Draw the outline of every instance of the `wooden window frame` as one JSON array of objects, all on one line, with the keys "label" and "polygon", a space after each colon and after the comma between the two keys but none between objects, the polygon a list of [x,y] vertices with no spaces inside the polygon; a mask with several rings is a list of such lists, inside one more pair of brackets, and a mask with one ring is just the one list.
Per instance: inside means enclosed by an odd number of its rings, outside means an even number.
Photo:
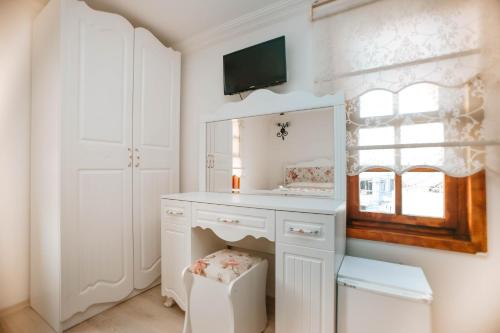
[{"label": "wooden window frame", "polygon": [[[402,188],[401,175],[395,174],[396,208],[395,214],[365,212],[359,211],[359,176],[347,176],[348,187],[347,208],[347,236],[353,238],[394,243],[469,253],[487,252],[486,221],[486,203],[485,170],[467,177],[452,177],[445,174],[445,197],[444,218],[439,218],[402,215]],[[414,168],[405,172],[434,172],[439,171],[431,168]],[[375,172],[387,172],[392,170],[381,168],[372,168],[364,171]]]}]

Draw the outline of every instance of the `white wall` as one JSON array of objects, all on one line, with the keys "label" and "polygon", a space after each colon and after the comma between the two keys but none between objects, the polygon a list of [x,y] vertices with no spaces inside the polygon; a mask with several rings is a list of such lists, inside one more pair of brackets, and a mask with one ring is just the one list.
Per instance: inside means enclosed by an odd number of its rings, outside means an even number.
[{"label": "white wall", "polygon": [[241,163],[243,168],[240,183],[240,188],[241,192],[259,189],[268,189],[268,180],[267,165],[268,161],[267,150],[267,145],[269,141],[269,116],[262,116],[243,119],[240,122],[240,139],[239,144]]},{"label": "white wall", "polygon": [[[285,166],[301,162],[310,161],[321,158],[326,159],[333,160],[333,112],[330,110],[321,110],[305,112],[296,112],[280,116],[275,116],[271,122],[269,137],[272,138],[267,147],[267,156],[268,189],[276,188],[284,182],[284,170]],[[288,134],[285,140],[276,137],[276,132],[280,129],[273,124],[280,122],[285,122],[290,121],[290,126],[287,128]]]},{"label": "white wall", "polygon": [[223,77],[222,56],[233,51],[256,44],[260,42],[284,35],[286,36],[287,50],[288,83],[272,89],[276,91],[293,90],[312,90],[313,85],[312,70],[312,43],[310,35],[312,33],[307,11],[297,16],[293,16],[283,21],[224,41],[218,44],[187,54],[183,54],[182,63],[181,132],[181,191],[193,191],[198,189],[198,146],[199,142],[198,131],[199,119],[202,114],[215,112],[218,107],[225,102],[239,100],[238,96],[224,97],[223,92]]},{"label": "white wall", "polygon": [[29,137],[30,114],[31,100],[31,57],[30,53],[31,35],[31,20],[33,16],[40,8],[28,1],[20,0],[0,0],[0,310],[28,300],[29,296]]},{"label": "white wall", "polygon": [[[327,108],[323,110],[288,113],[284,115],[271,115],[247,118],[240,121],[240,153],[243,169],[241,180],[241,191],[264,190],[275,189],[284,182],[284,170],[287,165],[295,164],[299,162],[310,161],[320,158],[333,160],[333,112]],[[287,127],[288,134],[284,141],[275,134],[281,129],[275,125],[279,122],[289,122],[291,126]]]},{"label": "white wall", "polygon": [[[500,218],[500,173],[489,171],[487,175],[489,239],[489,253],[483,256],[479,256],[360,240],[348,240],[348,254],[422,266],[426,273],[435,293],[435,300],[433,306],[433,325],[435,333],[500,333],[500,228],[497,224]],[[312,29],[306,13],[289,17],[284,21],[222,41],[207,48],[183,55],[182,126],[181,151],[181,191],[197,191],[198,143],[198,122],[201,114],[211,112],[226,101],[235,99],[223,97],[222,80],[222,55],[235,50],[284,34],[287,39],[287,56],[289,75],[289,82],[276,90],[281,91],[289,91],[299,89],[312,91],[313,84],[311,39]]]}]

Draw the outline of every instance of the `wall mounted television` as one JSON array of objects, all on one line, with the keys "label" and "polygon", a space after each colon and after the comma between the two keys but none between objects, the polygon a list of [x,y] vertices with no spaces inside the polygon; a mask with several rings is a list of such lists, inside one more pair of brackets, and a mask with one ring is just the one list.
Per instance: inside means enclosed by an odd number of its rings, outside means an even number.
[{"label": "wall mounted television", "polygon": [[270,86],[281,84],[287,81],[285,35],[241,50],[228,54],[223,57],[224,76],[224,95],[230,95],[249,90],[253,90]]}]

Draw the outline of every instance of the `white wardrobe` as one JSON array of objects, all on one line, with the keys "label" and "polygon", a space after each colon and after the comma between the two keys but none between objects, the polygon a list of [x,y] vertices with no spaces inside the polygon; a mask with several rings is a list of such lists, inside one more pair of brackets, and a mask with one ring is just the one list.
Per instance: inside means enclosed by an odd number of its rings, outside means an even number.
[{"label": "white wardrobe", "polygon": [[33,62],[31,164],[31,306],[58,332],[71,326],[156,283],[160,275],[160,195],[179,191],[179,112],[180,90],[180,54],[163,46],[147,29],[135,28],[123,17],[90,9],[82,0],[51,0],[33,23]]}]

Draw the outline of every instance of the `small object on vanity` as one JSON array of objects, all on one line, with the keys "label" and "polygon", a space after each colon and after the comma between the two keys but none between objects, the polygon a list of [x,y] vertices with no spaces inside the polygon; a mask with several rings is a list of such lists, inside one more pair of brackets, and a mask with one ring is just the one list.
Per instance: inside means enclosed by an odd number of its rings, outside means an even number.
[{"label": "small object on vanity", "polygon": [[239,193],[240,191],[240,177],[236,175],[233,175],[232,178],[232,192],[235,193]]},{"label": "small object on vanity", "polygon": [[283,123],[277,123],[276,125],[279,127],[281,127],[279,131],[277,132],[277,136],[278,138],[282,138],[282,140],[285,140],[285,138],[288,134],[289,133],[285,130],[290,126],[290,123],[289,122],[285,122]]},{"label": "small object on vanity", "polygon": [[377,333],[428,333],[432,332],[431,317],[431,303],[433,298],[432,291],[421,268],[355,257],[345,256],[338,275],[338,333],[362,333],[366,332]]},{"label": "small object on vanity", "polygon": [[229,333],[236,332],[259,333],[265,330],[267,324],[266,305],[266,278],[268,266],[267,260],[238,251],[227,249],[223,249],[196,261],[191,265],[185,268],[182,275],[187,297],[188,306],[185,318],[184,333]]}]

